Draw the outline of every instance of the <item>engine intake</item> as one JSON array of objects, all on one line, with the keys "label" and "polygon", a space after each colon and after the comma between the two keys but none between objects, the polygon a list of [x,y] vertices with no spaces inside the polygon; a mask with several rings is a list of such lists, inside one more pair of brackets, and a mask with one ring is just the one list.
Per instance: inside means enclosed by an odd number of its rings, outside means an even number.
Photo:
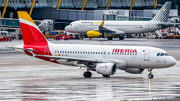
[{"label": "engine intake", "polygon": [[115,64],[113,63],[98,63],[95,68],[96,68],[97,73],[104,75],[114,75],[116,71],[116,69],[117,69]]}]

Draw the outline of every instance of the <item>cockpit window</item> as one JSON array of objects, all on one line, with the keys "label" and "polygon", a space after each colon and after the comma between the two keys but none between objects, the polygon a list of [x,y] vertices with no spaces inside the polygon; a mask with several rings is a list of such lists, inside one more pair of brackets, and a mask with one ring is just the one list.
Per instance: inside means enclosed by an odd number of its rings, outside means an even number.
[{"label": "cockpit window", "polygon": [[157,53],[157,56],[169,56],[169,54],[167,53]]},{"label": "cockpit window", "polygon": [[164,52],[163,54],[162,52],[160,56],[164,56]]},{"label": "cockpit window", "polygon": [[72,26],[72,24],[69,24],[69,26]]},{"label": "cockpit window", "polygon": [[160,53],[158,53],[157,56],[160,56]]},{"label": "cockpit window", "polygon": [[165,56],[169,56],[169,54],[167,53],[165,53]]}]

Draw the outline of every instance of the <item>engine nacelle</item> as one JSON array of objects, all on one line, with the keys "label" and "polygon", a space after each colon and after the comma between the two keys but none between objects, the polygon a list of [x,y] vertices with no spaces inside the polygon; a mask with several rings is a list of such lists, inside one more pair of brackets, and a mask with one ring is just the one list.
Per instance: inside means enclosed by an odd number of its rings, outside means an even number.
[{"label": "engine nacelle", "polygon": [[91,38],[99,38],[100,36],[100,32],[96,31],[88,31],[87,34],[88,37]]},{"label": "engine nacelle", "polygon": [[134,74],[140,74],[145,70],[143,69],[131,68],[126,68],[125,71],[126,72]]},{"label": "engine nacelle", "polygon": [[116,69],[117,69],[115,64],[113,63],[98,63],[95,68],[96,68],[97,73],[104,75],[114,75],[116,71]]}]

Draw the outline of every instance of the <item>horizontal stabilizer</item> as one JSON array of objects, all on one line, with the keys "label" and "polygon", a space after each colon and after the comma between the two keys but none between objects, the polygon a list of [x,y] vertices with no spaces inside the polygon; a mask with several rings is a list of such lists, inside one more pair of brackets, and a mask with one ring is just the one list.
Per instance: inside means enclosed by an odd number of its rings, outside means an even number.
[{"label": "horizontal stabilizer", "polygon": [[159,23],[156,25],[162,27],[160,28],[165,28],[170,27],[175,25],[172,23]]}]

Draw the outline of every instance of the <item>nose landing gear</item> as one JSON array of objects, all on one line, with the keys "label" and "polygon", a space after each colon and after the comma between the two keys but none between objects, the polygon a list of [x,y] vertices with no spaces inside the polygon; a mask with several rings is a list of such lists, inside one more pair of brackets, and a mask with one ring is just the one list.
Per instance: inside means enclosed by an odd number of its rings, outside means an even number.
[{"label": "nose landing gear", "polygon": [[152,74],[152,70],[153,70],[151,67],[150,69],[148,69],[149,74],[148,77],[150,79],[151,79],[155,76]]}]

